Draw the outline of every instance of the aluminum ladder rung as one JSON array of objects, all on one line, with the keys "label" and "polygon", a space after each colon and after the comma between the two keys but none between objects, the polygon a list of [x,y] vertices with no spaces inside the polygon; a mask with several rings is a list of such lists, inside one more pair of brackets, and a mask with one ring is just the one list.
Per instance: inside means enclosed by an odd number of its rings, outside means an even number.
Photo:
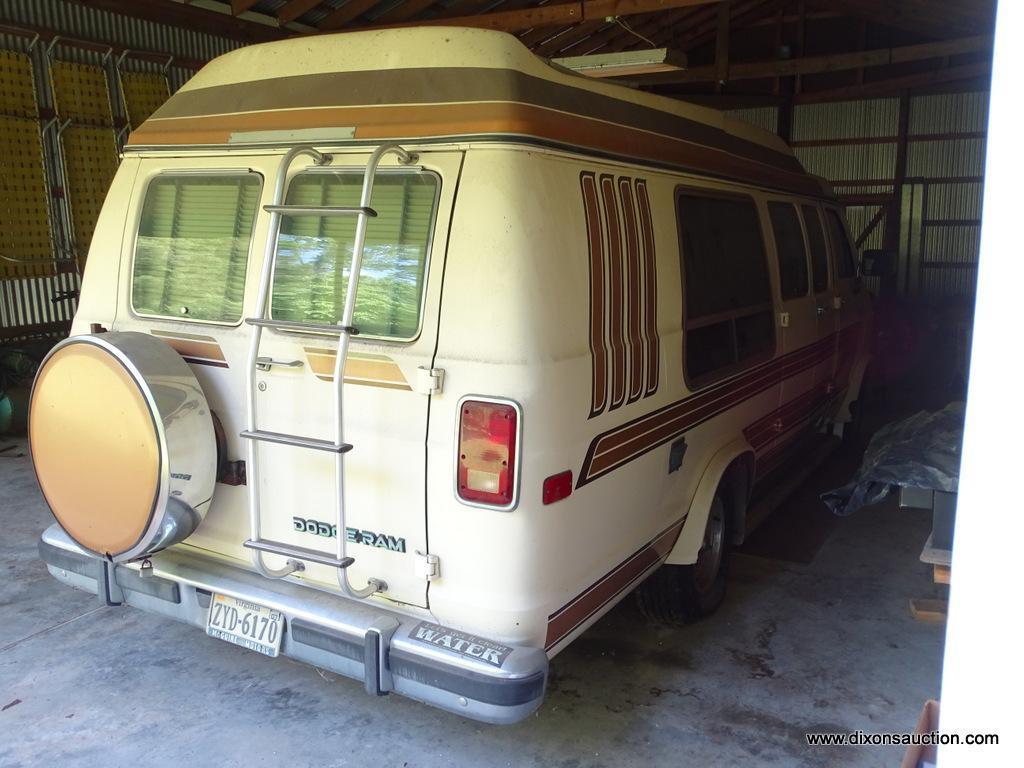
[{"label": "aluminum ladder rung", "polygon": [[358,329],[352,326],[345,326],[334,324],[326,324],[297,321],[276,320],[267,318],[246,318],[245,323],[253,326],[264,327],[281,330],[302,331],[322,333],[358,335]]},{"label": "aluminum ladder rung", "polygon": [[270,213],[276,213],[280,215],[293,217],[302,216],[336,216],[365,215],[369,217],[377,217],[377,211],[370,206],[309,206],[289,204],[275,205],[269,204],[264,206],[264,210]]},{"label": "aluminum ladder rung", "polygon": [[292,446],[340,454],[349,452],[354,446],[346,443],[338,444],[331,441],[263,430],[244,430],[239,434],[242,438]]},{"label": "aluminum ladder rung", "polygon": [[351,556],[339,559],[321,551],[263,539],[259,540],[249,539],[242,543],[244,547],[269,553],[334,567],[341,569],[349,568],[355,561]]}]

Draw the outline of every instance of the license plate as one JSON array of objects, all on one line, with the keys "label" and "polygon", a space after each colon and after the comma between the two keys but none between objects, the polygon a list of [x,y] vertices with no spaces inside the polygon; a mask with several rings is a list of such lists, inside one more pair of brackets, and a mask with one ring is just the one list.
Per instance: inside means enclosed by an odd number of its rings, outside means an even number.
[{"label": "license plate", "polygon": [[221,639],[271,657],[278,656],[284,628],[284,617],[280,612],[259,604],[241,599],[216,593],[212,595],[206,631],[209,636]]}]

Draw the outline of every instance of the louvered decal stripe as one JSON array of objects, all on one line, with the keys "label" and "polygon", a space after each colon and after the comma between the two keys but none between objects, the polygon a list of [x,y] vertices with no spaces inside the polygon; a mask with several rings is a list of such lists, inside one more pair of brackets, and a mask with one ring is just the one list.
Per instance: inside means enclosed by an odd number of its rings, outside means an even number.
[{"label": "louvered decal stripe", "polygon": [[646,181],[584,172],[580,176],[588,243],[590,290],[589,342],[592,360],[592,393],[590,417],[631,404],[655,393],[658,387],[660,350],[656,318],[656,266],[654,236]]},{"label": "louvered decal stripe", "polygon": [[609,175],[602,175],[600,179],[601,194],[604,210],[610,272],[609,287],[609,297],[610,341],[612,362],[611,371],[611,393],[610,410],[615,410],[624,403],[626,391],[626,359],[623,302],[624,282],[624,271],[622,241],[620,226],[619,209],[613,177]]},{"label": "louvered decal stripe", "polygon": [[653,395],[658,389],[660,369],[660,353],[657,323],[657,281],[655,245],[652,220],[646,182],[638,178],[635,183],[643,250],[644,326],[647,343],[647,378],[645,396]]},{"label": "louvered decal stripe", "polygon": [[607,403],[608,354],[605,339],[606,316],[605,309],[605,265],[597,188],[594,173],[583,172],[580,180],[586,220],[589,259],[590,307],[589,341],[592,360],[592,399],[590,417],[603,413]]}]

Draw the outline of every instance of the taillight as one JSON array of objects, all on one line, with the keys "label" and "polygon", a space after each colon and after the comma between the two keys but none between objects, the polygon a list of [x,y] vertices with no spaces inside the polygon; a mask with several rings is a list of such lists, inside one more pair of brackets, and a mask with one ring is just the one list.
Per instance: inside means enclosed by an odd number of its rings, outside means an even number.
[{"label": "taillight", "polygon": [[457,493],[463,501],[500,507],[511,507],[515,494],[515,467],[518,415],[515,406],[505,403],[465,400],[461,405],[459,435],[459,450],[457,476]]}]

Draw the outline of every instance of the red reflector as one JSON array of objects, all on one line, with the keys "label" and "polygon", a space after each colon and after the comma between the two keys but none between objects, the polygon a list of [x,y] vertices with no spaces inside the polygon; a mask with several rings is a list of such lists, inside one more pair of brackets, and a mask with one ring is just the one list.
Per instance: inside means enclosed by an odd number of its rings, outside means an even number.
[{"label": "red reflector", "polygon": [[467,400],[463,402],[460,415],[459,450],[457,473],[458,496],[463,500],[500,507],[510,506],[514,497],[517,424],[517,410],[510,404]]},{"label": "red reflector", "polygon": [[543,504],[546,505],[556,502],[569,496],[572,492],[572,470],[568,470],[551,476],[545,479],[543,483],[543,490],[542,494]]}]

